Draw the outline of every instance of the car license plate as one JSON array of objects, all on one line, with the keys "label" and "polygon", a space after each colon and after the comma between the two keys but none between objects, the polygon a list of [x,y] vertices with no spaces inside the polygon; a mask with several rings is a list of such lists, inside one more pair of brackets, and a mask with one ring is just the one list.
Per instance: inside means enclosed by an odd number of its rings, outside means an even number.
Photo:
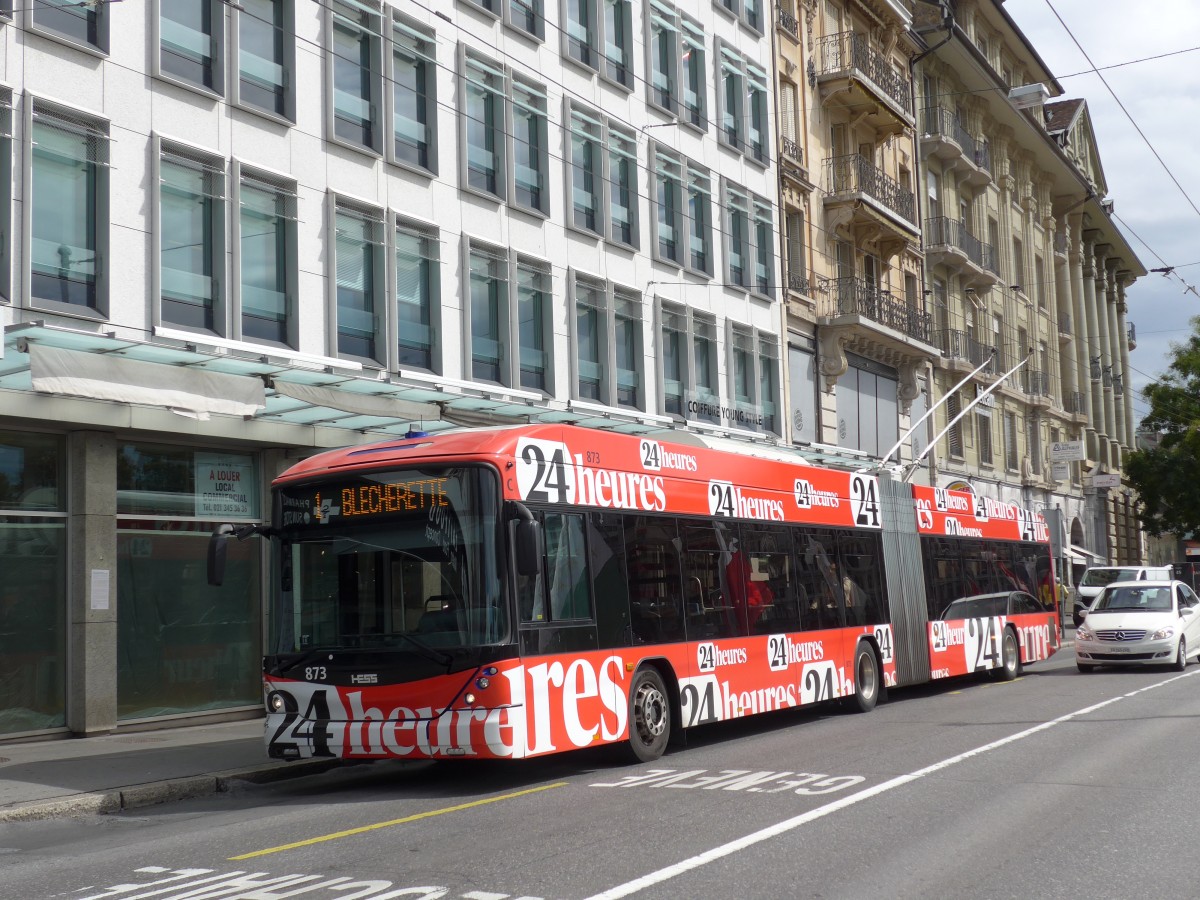
[{"label": "car license plate", "polygon": [[1115,647],[1111,649],[1113,653],[1118,653],[1118,654],[1131,652],[1130,648],[1122,647]]}]

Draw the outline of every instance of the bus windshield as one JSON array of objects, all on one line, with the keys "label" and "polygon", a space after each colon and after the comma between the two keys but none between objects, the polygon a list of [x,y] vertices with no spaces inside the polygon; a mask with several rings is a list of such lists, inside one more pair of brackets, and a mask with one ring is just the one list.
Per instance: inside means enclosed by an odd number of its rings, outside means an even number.
[{"label": "bus windshield", "polygon": [[482,467],[426,468],[356,473],[343,480],[286,485],[276,490],[281,546],[270,653],[278,654],[338,649],[406,649],[438,660],[446,657],[439,648],[460,648],[509,642],[510,621],[501,586],[498,484],[494,473]]}]

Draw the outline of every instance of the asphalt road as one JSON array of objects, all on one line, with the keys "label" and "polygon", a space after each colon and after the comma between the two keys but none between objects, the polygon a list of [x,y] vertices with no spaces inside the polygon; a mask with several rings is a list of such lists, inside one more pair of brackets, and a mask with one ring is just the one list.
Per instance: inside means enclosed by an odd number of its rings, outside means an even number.
[{"label": "asphalt road", "polygon": [[625,766],[601,751],[507,764],[375,764],[126,814],[0,825],[0,897],[144,900],[346,900],[643,897],[666,898],[1131,898],[1200,897],[1196,874],[1193,763],[1200,734],[1200,670],[1077,673],[1069,648],[1011,684],[971,681],[899,691],[868,716],[828,710],[779,714],[700,730],[656,764]]}]

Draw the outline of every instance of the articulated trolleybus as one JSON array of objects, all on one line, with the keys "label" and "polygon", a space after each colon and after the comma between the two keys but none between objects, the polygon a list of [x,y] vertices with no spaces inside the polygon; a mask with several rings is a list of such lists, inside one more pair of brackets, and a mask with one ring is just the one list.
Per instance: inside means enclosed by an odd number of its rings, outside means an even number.
[{"label": "articulated trolleybus", "polygon": [[622,741],[637,760],[654,760],[688,727],[834,699],[868,712],[887,688],[983,671],[1006,680],[1057,650],[1060,637],[1052,561],[1042,517],[964,492],[909,485],[884,476],[807,466],[784,452],[684,434],[671,441],[553,425],[448,431],[318,454],[290,468],[274,482],[271,525],[219,529],[210,548],[210,574],[219,581],[227,538],[262,533],[272,541],[274,566],[264,673],[267,752],[277,758],[521,758]]}]

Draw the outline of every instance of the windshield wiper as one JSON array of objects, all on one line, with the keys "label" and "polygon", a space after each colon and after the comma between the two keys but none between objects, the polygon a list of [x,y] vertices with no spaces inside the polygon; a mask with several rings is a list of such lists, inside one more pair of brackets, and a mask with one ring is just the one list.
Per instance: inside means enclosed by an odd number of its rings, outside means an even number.
[{"label": "windshield wiper", "polygon": [[410,634],[397,631],[396,636],[409,642],[424,656],[430,660],[448,668],[454,662],[454,657],[429,645],[423,641]]}]

